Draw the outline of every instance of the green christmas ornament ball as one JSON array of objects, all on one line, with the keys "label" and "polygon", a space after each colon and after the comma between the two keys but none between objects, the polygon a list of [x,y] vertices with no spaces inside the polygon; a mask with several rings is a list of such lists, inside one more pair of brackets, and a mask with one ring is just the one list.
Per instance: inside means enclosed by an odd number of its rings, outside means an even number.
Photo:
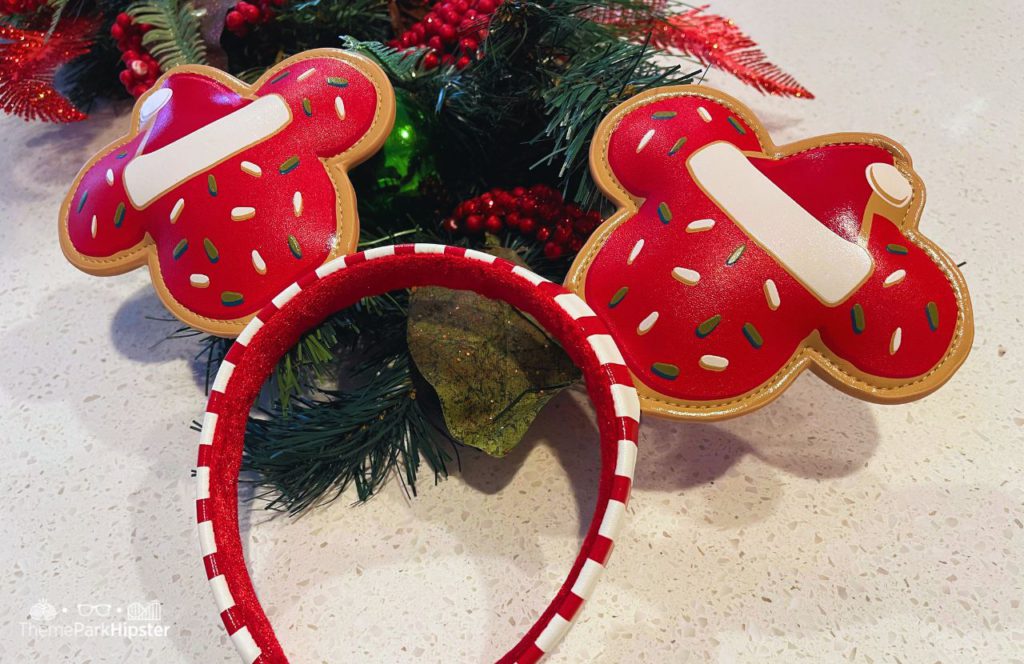
[{"label": "green christmas ornament ball", "polygon": [[433,125],[429,114],[408,91],[396,89],[396,117],[392,131],[377,154],[352,172],[351,178],[357,194],[361,217],[385,226],[391,219],[396,227],[406,227],[408,214],[419,215],[437,204],[440,182],[433,150]]}]

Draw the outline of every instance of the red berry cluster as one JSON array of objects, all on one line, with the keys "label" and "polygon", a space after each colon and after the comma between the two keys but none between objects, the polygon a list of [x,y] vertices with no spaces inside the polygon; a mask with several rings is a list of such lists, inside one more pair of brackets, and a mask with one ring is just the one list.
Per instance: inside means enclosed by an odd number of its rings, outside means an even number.
[{"label": "red berry cluster", "polygon": [[47,4],[47,0],[0,0],[0,15],[15,15],[32,14],[36,12]]},{"label": "red berry cluster", "polygon": [[443,226],[448,232],[470,236],[479,235],[485,232],[495,234],[507,229],[543,243],[545,256],[551,259],[577,253],[602,220],[597,211],[584,212],[576,204],[567,204],[557,190],[547,185],[539,184],[529,187],[516,187],[510,190],[495,188],[477,197],[464,201],[457,206],[452,216],[444,220]]},{"label": "red berry cluster", "polygon": [[142,45],[143,35],[151,29],[152,25],[135,23],[129,14],[123,12],[118,14],[111,28],[111,35],[122,54],[125,69],[120,72],[119,79],[130,94],[138,98],[150,88],[161,74],[160,64]]},{"label": "red berry cluster", "polygon": [[422,66],[426,69],[436,68],[439,64],[450,65],[462,69],[470,64],[486,37],[490,17],[504,0],[440,0],[431,6],[430,11],[418,22],[414,24],[390,44],[396,48],[426,47],[430,49],[423,59]]},{"label": "red berry cluster", "polygon": [[225,28],[238,37],[245,37],[252,27],[269,22],[275,15],[275,9],[283,5],[285,0],[257,0],[254,4],[243,0],[227,13],[225,17]]}]

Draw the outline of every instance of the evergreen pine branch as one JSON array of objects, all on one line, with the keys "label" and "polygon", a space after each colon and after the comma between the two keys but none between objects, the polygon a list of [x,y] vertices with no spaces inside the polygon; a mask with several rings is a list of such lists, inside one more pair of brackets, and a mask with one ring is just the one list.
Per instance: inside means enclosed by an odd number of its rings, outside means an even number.
[{"label": "evergreen pine branch", "polygon": [[422,457],[437,477],[447,475],[452,456],[446,447],[453,444],[433,424],[413,381],[412,361],[404,344],[404,329],[402,325],[402,338],[391,352],[368,360],[352,378],[359,386],[353,389],[324,391],[321,399],[298,398],[288,413],[277,410],[265,413],[269,419],[250,418],[242,469],[258,472],[257,484],[266,490],[261,496],[269,501],[268,508],[297,514],[316,505],[335,501],[349,486],[355,486],[358,501],[365,501],[377,492],[393,472],[397,471],[404,483],[414,494]]},{"label": "evergreen pine branch", "polygon": [[154,27],[144,34],[142,43],[158,61],[164,71],[181,64],[207,64],[206,54],[200,31],[199,21],[190,2],[178,0],[145,0],[132,5],[127,11],[137,22],[150,24]]},{"label": "evergreen pine branch", "polygon": [[423,69],[421,65],[424,56],[430,51],[426,48],[414,49],[397,49],[375,41],[361,41],[349,36],[342,36],[343,48],[369,56],[383,68],[392,82],[399,85],[411,83],[415,79],[430,76],[432,72]]}]

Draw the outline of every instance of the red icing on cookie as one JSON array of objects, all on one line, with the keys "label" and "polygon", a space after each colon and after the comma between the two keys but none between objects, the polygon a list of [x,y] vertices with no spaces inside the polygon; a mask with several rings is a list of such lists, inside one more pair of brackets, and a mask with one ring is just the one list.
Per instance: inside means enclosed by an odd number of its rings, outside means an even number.
[{"label": "red icing on cookie", "polygon": [[948,257],[915,230],[923,202],[923,188],[903,148],[878,135],[841,134],[776,148],[756,118],[737,101],[707,88],[683,87],[650,91],[620,106],[600,125],[590,156],[596,180],[621,209],[597,231],[579,255],[566,281],[608,324],[641,391],[645,410],[672,416],[725,417],[760,406],[778,394],[807,365],[842,388],[877,401],[903,401],[928,393],[946,380],[965,358],[972,337],[970,305],[963,279]]},{"label": "red icing on cookie", "polygon": [[190,66],[173,69],[136,105],[130,134],[102,151],[81,172],[61,211],[61,241],[66,255],[77,267],[94,274],[118,274],[149,262],[155,286],[167,306],[188,325],[230,337],[287,285],[335,256],[353,251],[359,237],[354,195],[344,170],[373,154],[389,133],[394,115],[393,93],[383,72],[366,58],[336,50],[320,49],[295,56],[270,69],[252,88],[210,67]]}]

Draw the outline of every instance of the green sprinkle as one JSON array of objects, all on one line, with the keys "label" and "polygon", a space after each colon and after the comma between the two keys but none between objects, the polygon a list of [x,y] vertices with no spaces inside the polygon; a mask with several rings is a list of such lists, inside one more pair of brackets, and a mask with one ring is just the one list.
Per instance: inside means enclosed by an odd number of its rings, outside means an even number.
[{"label": "green sprinkle", "polygon": [[675,143],[669,151],[667,155],[671,156],[675,155],[683,146],[687,142],[687,137],[680,137]]},{"label": "green sprinkle", "polygon": [[188,240],[183,238],[176,244],[173,250],[172,255],[175,260],[179,259],[189,247]]},{"label": "green sprinkle", "polygon": [[862,306],[858,303],[853,306],[851,310],[851,319],[853,330],[856,334],[860,334],[864,331],[866,323],[865,316]]},{"label": "green sprinkle", "polygon": [[223,291],[221,294],[222,305],[231,307],[241,305],[244,300],[243,296],[241,293],[233,291]]},{"label": "green sprinkle", "polygon": [[279,172],[283,175],[288,173],[295,169],[299,164],[299,156],[292,156],[283,162],[279,167]]},{"label": "green sprinkle", "polygon": [[211,263],[217,263],[219,259],[219,253],[216,247],[209,238],[204,238],[203,242],[205,251],[207,256]]},{"label": "green sprinkle", "polygon": [[307,117],[312,117],[312,112],[311,103],[308,98],[303,98],[302,103],[302,107],[304,112]]},{"label": "green sprinkle", "polygon": [[668,363],[657,362],[652,365],[651,370],[654,374],[664,379],[673,380],[677,378],[679,374],[679,369],[676,365]]},{"label": "green sprinkle", "polygon": [[346,78],[332,77],[327,77],[326,82],[331,86],[335,87],[344,88],[348,86],[348,82]]},{"label": "green sprinkle", "polygon": [[936,331],[939,326],[939,314],[937,304],[933,301],[929,301],[926,306],[926,314],[931,331]]},{"label": "green sprinkle", "polygon": [[619,304],[626,296],[629,290],[628,286],[623,286],[613,295],[610,301],[608,307],[613,308]]},{"label": "green sprinkle", "polygon": [[657,120],[661,120],[670,119],[676,117],[677,112],[673,111],[659,111],[652,114],[652,119]]},{"label": "green sprinkle", "polygon": [[78,203],[76,212],[80,213],[85,205],[88,195],[88,190],[83,192]]},{"label": "green sprinkle", "polygon": [[280,73],[272,79],[270,81],[271,84],[277,83],[286,78],[291,74],[290,70]]},{"label": "green sprinkle", "polygon": [[122,224],[124,220],[126,212],[126,207],[124,202],[120,202],[117,207],[115,211],[114,218],[114,224],[115,228],[119,228]]},{"label": "green sprinkle", "polygon": [[901,255],[907,255],[908,251],[907,247],[897,244],[888,244],[885,249],[890,253]]},{"label": "green sprinkle", "polygon": [[289,235],[287,240],[289,248],[291,252],[296,259],[302,259],[302,251],[298,241],[293,235]]},{"label": "green sprinkle", "polygon": [[745,251],[746,245],[741,243],[730,255],[727,260],[726,263],[727,266],[731,266],[735,264],[741,257]]},{"label": "green sprinkle", "polygon": [[211,196],[217,197],[218,191],[217,183],[214,174],[208,174],[208,190]]},{"label": "green sprinkle", "polygon": [[740,123],[733,117],[731,116],[726,119],[738,133],[742,135],[746,135],[746,131]]},{"label": "green sprinkle", "polygon": [[668,224],[672,218],[672,214],[670,208],[666,202],[661,202],[658,207],[658,214],[659,218],[663,224]]},{"label": "green sprinkle", "polygon": [[116,157],[116,159],[124,159],[129,154],[126,152],[120,152]]},{"label": "green sprinkle", "polygon": [[722,317],[721,315],[716,314],[698,325],[696,329],[696,334],[698,338],[704,338],[711,334],[717,327],[721,321]]},{"label": "green sprinkle", "polygon": [[761,348],[764,342],[761,335],[755,326],[752,323],[746,322],[742,329],[744,335],[750,344],[756,349]]}]

